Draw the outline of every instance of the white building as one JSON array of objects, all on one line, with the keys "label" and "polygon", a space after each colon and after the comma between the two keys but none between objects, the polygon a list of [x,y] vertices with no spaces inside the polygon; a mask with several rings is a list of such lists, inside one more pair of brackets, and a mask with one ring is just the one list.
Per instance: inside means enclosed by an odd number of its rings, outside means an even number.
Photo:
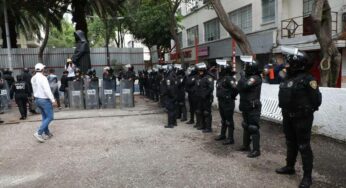
[{"label": "white building", "polygon": [[[319,74],[317,68],[320,61],[320,51],[319,44],[315,42],[316,38],[313,32],[310,15],[314,0],[221,0],[222,3],[231,20],[241,28],[247,35],[258,61],[265,65],[274,56],[279,63],[283,60],[279,46],[284,45],[292,45],[306,51],[312,56],[315,63],[313,70],[314,75],[319,79]],[[184,52],[185,60],[192,63],[196,61],[196,51],[198,52],[198,61],[206,61],[210,63],[214,63],[216,59],[230,59],[232,55],[232,41],[230,36],[221,25],[214,10],[203,3],[203,0],[196,0],[191,3],[183,3],[179,10],[184,17],[181,23],[184,29],[179,32],[180,38]],[[346,31],[346,0],[328,0],[332,9],[333,23],[333,34],[344,32]],[[336,44],[343,56],[343,68],[342,74],[343,82],[346,83],[346,42],[343,40],[337,40]],[[198,38],[198,49],[197,51],[195,39]],[[237,49],[237,57],[242,53]]]}]

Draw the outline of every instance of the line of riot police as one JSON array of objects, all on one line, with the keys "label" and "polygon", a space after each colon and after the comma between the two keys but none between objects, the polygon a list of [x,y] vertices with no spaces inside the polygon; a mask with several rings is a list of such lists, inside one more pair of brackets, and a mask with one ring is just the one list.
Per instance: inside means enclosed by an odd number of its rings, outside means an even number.
[{"label": "line of riot police", "polygon": [[[301,153],[304,175],[299,187],[304,188],[310,187],[312,183],[313,154],[310,143],[312,123],[314,118],[313,113],[318,109],[322,102],[322,96],[320,92],[316,81],[309,72],[311,65],[306,54],[295,48],[291,48],[283,47],[286,75],[284,81],[281,83],[279,93],[279,107],[282,108],[284,133],[286,137],[287,151],[286,166],[275,170],[279,174],[295,174],[295,165],[298,152]],[[214,80],[215,76],[209,72],[205,63],[199,63],[194,66],[188,67],[186,75],[180,65],[164,65],[147,72],[145,71],[140,74],[140,84],[143,84],[141,93],[156,101],[158,95],[162,105],[167,109],[168,121],[164,128],[174,128],[177,124],[177,118],[183,121],[187,121],[185,101],[185,93],[188,93],[188,98],[190,119],[186,124],[195,124],[194,127],[206,133],[212,132],[212,118],[211,107],[213,99]],[[219,141],[224,140],[223,145],[234,144],[234,122],[233,117],[236,97],[239,93],[239,109],[242,113],[243,143],[239,151],[248,153],[247,157],[254,158],[261,155],[260,148],[260,118],[262,105],[260,100],[261,94],[262,78],[259,66],[252,56],[242,56],[241,59],[244,63],[244,69],[240,73],[240,79],[237,81],[235,77],[236,72],[224,61],[217,62],[219,66],[219,77],[216,83],[216,95],[218,99],[219,111],[221,118],[221,134],[214,140]]]}]

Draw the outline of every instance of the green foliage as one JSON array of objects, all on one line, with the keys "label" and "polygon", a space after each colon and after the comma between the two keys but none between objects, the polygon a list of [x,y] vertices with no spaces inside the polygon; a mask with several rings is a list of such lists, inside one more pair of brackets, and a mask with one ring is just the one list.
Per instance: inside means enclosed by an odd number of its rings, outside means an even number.
[{"label": "green foliage", "polygon": [[94,17],[87,20],[89,33],[88,31],[88,38],[90,42],[90,46],[93,47],[104,47],[106,43],[106,26],[105,22],[107,21],[108,26],[108,36],[110,40],[110,41],[115,40],[116,40],[116,37],[115,32],[118,30],[117,25],[118,27],[120,21],[115,19],[112,19],[102,20],[98,17]]},{"label": "green foliage", "polygon": [[166,1],[152,0],[144,0],[139,3],[128,2],[132,3],[128,6],[127,6],[125,23],[129,31],[134,35],[136,39],[144,41],[142,42],[149,47],[156,45],[159,47],[170,48],[170,41],[172,37],[169,28],[170,24],[169,20],[170,20],[166,12],[168,8]]},{"label": "green foliage", "polygon": [[73,25],[64,19],[63,21],[62,19],[62,27],[60,32],[57,28],[52,28],[49,38],[47,46],[49,47],[62,48],[69,48],[74,47],[75,43],[74,34],[74,29]]}]

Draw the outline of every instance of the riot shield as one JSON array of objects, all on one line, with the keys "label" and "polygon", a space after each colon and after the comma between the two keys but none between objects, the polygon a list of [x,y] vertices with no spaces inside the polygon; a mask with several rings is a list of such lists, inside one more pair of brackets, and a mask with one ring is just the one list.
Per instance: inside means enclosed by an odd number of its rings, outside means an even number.
[{"label": "riot shield", "polygon": [[83,86],[83,82],[81,81],[69,81],[68,86],[69,84],[69,91],[68,89],[69,99],[69,104],[70,108],[77,109],[84,109]]},{"label": "riot shield", "polygon": [[116,104],[115,97],[115,81],[113,80],[103,80],[102,88],[101,93],[101,98],[102,108],[115,108]]},{"label": "riot shield", "polygon": [[8,109],[11,101],[10,98],[10,93],[8,84],[6,80],[1,79],[0,82],[0,112],[3,112]]},{"label": "riot shield", "polygon": [[99,107],[99,84],[97,80],[94,81],[86,82],[84,89],[85,88],[84,96],[85,94],[85,105],[86,109],[98,109]]},{"label": "riot shield", "polygon": [[134,99],[133,90],[134,86],[132,81],[128,80],[121,80],[120,83],[120,99],[121,107],[123,108],[130,107],[134,107]]}]

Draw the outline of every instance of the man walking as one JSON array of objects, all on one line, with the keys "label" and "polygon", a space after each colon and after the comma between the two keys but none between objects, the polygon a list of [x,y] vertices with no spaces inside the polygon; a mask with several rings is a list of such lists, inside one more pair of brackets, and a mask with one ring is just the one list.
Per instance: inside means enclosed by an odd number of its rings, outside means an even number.
[{"label": "man walking", "polygon": [[37,106],[40,110],[42,115],[42,123],[38,130],[34,135],[34,137],[40,142],[42,143],[46,140],[43,138],[43,134],[45,134],[47,140],[53,136],[50,132],[48,127],[50,122],[53,120],[53,103],[55,103],[55,100],[50,88],[47,78],[43,74],[44,69],[45,67],[43,64],[39,63],[35,65],[35,70],[36,74],[32,77],[31,82],[35,99],[35,102]]}]

